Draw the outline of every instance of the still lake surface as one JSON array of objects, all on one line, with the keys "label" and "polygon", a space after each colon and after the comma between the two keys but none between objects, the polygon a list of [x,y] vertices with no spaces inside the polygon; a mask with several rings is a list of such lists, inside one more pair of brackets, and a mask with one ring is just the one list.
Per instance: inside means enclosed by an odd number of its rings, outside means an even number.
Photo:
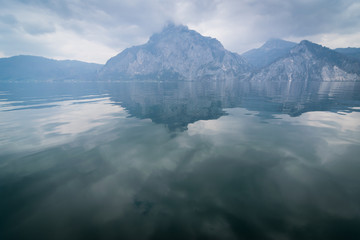
[{"label": "still lake surface", "polygon": [[360,83],[243,83],[229,82],[195,83],[187,82],[175,83],[140,82],[132,83],[0,83],[0,239],[360,239]]}]

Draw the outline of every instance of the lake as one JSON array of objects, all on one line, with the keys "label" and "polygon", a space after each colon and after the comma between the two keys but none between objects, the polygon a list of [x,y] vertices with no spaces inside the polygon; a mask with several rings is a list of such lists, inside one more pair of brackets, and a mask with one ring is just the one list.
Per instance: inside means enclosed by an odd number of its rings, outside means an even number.
[{"label": "lake", "polygon": [[0,239],[328,239],[360,239],[360,83],[278,82],[267,83],[261,82],[247,83],[227,82],[151,82],[91,83],[0,83]]}]

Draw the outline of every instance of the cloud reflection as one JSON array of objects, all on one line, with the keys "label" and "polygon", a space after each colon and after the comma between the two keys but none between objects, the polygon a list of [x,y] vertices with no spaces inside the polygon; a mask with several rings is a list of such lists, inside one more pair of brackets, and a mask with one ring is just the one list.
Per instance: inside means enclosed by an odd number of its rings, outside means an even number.
[{"label": "cloud reflection", "polygon": [[115,118],[125,118],[127,115],[126,111],[119,105],[114,105],[109,99],[109,97],[98,97],[94,96],[90,99],[68,100],[57,101],[49,103],[42,103],[23,106],[20,102],[5,101],[2,111],[7,111],[1,124],[2,128],[0,141],[3,152],[19,152],[27,150],[43,149],[52,146],[68,142],[70,139],[74,139],[77,135],[103,125]]},{"label": "cloud reflection", "polygon": [[[359,113],[355,111],[331,112],[324,111],[306,112],[296,117],[280,114],[277,106],[265,101],[241,102],[244,106],[240,108],[225,109],[227,115],[221,114],[211,120],[205,120],[207,115],[201,115],[181,131],[172,130],[140,114],[132,118],[120,105],[125,105],[126,96],[122,99],[113,97],[122,95],[115,91],[110,99],[108,95],[87,95],[73,100],[63,93],[53,101],[31,100],[29,106],[21,102],[7,105],[15,109],[1,112],[0,190],[0,238],[7,239],[41,238],[48,239],[183,239],[195,238],[218,239],[357,239],[360,235],[357,227],[360,221],[359,204],[360,200],[359,155]],[[137,91],[127,102],[127,109],[131,109],[131,102],[144,103],[151,101],[143,91]],[[121,84],[118,90],[128,92]],[[171,100],[167,100],[165,106],[171,107]],[[190,101],[201,107],[202,102]],[[220,103],[215,109],[223,110]],[[176,98],[175,103],[184,103]],[[155,94],[161,100],[163,95]]]}]

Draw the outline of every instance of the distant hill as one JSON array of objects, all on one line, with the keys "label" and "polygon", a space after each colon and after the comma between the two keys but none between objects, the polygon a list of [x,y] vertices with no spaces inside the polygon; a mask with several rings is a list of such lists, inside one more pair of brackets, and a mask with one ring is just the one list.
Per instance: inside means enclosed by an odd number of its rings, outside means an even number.
[{"label": "distant hill", "polygon": [[255,69],[259,69],[264,67],[287,55],[291,49],[295,46],[296,46],[296,43],[283,40],[279,39],[270,39],[259,48],[250,50],[242,54],[242,56],[246,58],[246,59]]},{"label": "distant hill", "polygon": [[57,60],[49,59],[42,57],[21,55],[7,58],[0,58],[0,81],[53,81],[76,80],[81,80],[86,81],[95,79],[97,71],[103,66],[99,64],[80,62],[82,61],[66,60]]},{"label": "distant hill", "polygon": [[162,80],[194,80],[213,79],[240,78],[249,73],[250,67],[244,58],[237,54],[226,50],[219,41],[213,38],[203,36],[193,30],[189,30],[186,26],[170,24],[159,33],[153,35],[146,44],[129,48],[109,60],[101,70],[99,76],[99,80],[124,80],[139,79]]},{"label": "distant hill", "polygon": [[347,48],[338,48],[334,49],[335,51],[343,54],[348,56],[349,57],[359,60],[360,60],[360,48],[353,48],[349,47]]},{"label": "distant hill", "polygon": [[346,56],[335,51],[317,44],[304,40],[290,50],[290,53],[286,56],[278,60],[261,70],[253,76],[251,80],[262,81],[360,81],[360,62],[354,60]]}]

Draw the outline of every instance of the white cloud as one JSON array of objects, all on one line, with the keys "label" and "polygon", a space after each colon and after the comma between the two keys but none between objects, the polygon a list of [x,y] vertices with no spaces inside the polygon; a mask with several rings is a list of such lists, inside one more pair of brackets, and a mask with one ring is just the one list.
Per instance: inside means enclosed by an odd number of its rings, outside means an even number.
[{"label": "white cloud", "polygon": [[165,24],[170,21],[187,25],[205,35],[214,37],[220,40],[227,49],[241,53],[253,47],[258,47],[261,43],[272,37],[301,40],[306,39],[331,47],[360,47],[359,35],[360,31],[360,3],[354,0],[345,1],[333,0],[299,1],[271,0],[262,1],[258,0],[226,0],[196,1],[186,0],[170,1],[160,0],[148,1],[140,0],[124,1],[106,0],[100,1],[92,0],[88,1],[82,0],[46,1],[32,0],[24,1],[16,0],[12,1],[0,0],[0,51],[7,56],[22,54],[40,55],[57,58],[74,58],[80,60],[103,63],[109,58],[127,47],[144,43],[155,32],[160,31]]},{"label": "white cloud", "polygon": [[[112,56],[116,55],[118,52],[114,49],[107,46],[98,42],[90,40],[92,39],[83,38],[77,34],[71,31],[64,29],[59,30],[54,33],[48,34],[43,35],[41,41],[45,45],[52,49],[53,58],[58,59],[80,59],[84,61],[91,62],[104,63]],[[58,43],[61,42],[61,44]]]}]

